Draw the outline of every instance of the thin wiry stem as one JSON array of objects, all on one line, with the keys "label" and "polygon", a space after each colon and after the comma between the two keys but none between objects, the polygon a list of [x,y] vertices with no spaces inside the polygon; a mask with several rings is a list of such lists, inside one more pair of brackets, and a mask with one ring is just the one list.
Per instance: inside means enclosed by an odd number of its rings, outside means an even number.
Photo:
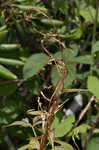
[{"label": "thin wiry stem", "polygon": [[75,128],[77,126],[84,116],[86,112],[87,112],[91,105],[94,100],[95,102],[95,97],[93,95],[90,100],[86,106],[81,112],[78,119],[75,124]]}]

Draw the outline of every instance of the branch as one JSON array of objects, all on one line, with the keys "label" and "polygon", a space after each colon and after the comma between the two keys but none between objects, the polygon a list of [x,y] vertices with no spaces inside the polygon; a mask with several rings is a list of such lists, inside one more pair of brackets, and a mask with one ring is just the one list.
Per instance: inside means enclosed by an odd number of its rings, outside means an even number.
[{"label": "branch", "polygon": [[93,95],[90,100],[86,106],[80,114],[79,117],[74,126],[75,128],[77,126],[84,116],[86,112],[87,112],[93,101],[95,101],[95,97]]}]

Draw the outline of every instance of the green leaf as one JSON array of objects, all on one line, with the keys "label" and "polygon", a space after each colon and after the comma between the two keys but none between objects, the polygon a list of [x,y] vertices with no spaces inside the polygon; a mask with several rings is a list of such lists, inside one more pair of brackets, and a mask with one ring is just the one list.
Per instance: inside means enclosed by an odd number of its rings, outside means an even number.
[{"label": "green leaf", "polygon": [[26,1],[27,0],[15,0],[15,2],[19,2],[22,3]]},{"label": "green leaf", "polygon": [[96,41],[96,43],[94,43],[92,49],[93,53],[95,53],[99,51],[99,41]]},{"label": "green leaf", "polygon": [[73,52],[72,57],[73,57],[77,56],[78,52],[78,48],[77,44],[71,44],[70,47],[71,49],[68,51],[72,50],[72,54]]},{"label": "green leaf", "polygon": [[0,27],[0,32],[4,31],[7,27],[5,24],[4,26]]},{"label": "green leaf", "polygon": [[67,117],[63,122],[59,123],[57,127],[55,129],[55,137],[62,137],[66,135],[72,128],[73,124],[75,120],[75,119],[74,115],[71,115]]},{"label": "green leaf", "polygon": [[88,71],[81,73],[77,73],[76,75],[76,79],[81,81],[86,80],[87,76],[88,78],[89,72],[90,71]]},{"label": "green leaf", "polygon": [[23,66],[24,64],[22,61],[13,59],[1,58],[0,59],[0,63],[5,65],[18,66]]},{"label": "green leaf", "polygon": [[[63,49],[63,55],[66,62],[69,62],[67,61],[72,60],[72,57],[73,59],[76,55],[77,57],[78,52],[78,48],[76,44],[71,44],[69,48],[65,49]],[[62,59],[61,56],[60,52],[56,52],[54,55],[54,57],[58,59]]]},{"label": "green leaf", "polygon": [[18,86],[17,87],[17,83],[12,82],[14,83],[9,82],[7,83],[0,83],[0,96],[8,96],[15,92]]},{"label": "green leaf", "polygon": [[72,145],[71,148],[69,144],[66,145],[62,146],[55,146],[55,150],[73,150]]},{"label": "green leaf", "polygon": [[0,65],[0,76],[7,79],[13,80],[17,79],[17,76],[11,72],[6,68],[4,66]]},{"label": "green leaf", "polygon": [[22,26],[20,23],[16,23],[16,28],[19,35],[19,39],[21,39],[21,42],[25,42],[26,36],[26,35]]},{"label": "green leaf", "polygon": [[[11,123],[16,120],[17,117],[21,115],[19,114],[21,114],[25,111],[26,111],[28,107],[25,102],[25,99],[21,99],[23,98],[19,96],[20,95],[14,94],[12,95],[7,97],[6,101],[4,104],[1,100],[0,103],[0,124],[3,125],[7,125]],[[14,133],[13,133],[14,135],[16,134]]]},{"label": "green leaf", "polygon": [[33,126],[29,123],[29,119],[28,118],[24,118],[20,121],[15,121],[12,123],[8,125],[7,126],[7,127],[12,126],[18,126],[27,127],[31,127]]},{"label": "green leaf", "polygon": [[[66,79],[64,83],[64,88],[67,88],[72,84],[73,80],[77,79],[76,78],[76,69],[74,65],[70,64],[69,65],[68,63],[67,68],[68,73]],[[52,83],[55,87],[60,78],[59,74],[56,68],[57,67],[53,67],[52,69],[51,76]]]},{"label": "green leaf", "polygon": [[[94,24],[94,20],[96,15],[96,9],[91,6],[88,6],[88,7],[80,10],[80,15],[84,18],[86,22],[89,22]],[[98,22],[99,20],[99,15],[98,17]]]},{"label": "green leaf", "polygon": [[41,11],[47,12],[47,9],[44,7],[38,7],[30,5],[18,5],[12,4],[12,6],[20,9],[25,11],[26,10],[32,9],[37,10],[37,9]]},{"label": "green leaf", "polygon": [[0,50],[8,51],[13,50],[19,49],[20,48],[20,44],[1,44],[0,46]]},{"label": "green leaf", "polygon": [[54,120],[51,126],[51,129],[56,128],[58,126],[59,122],[59,119],[56,115],[54,119]]},{"label": "green leaf", "polygon": [[0,32],[0,43],[1,43],[5,42],[7,35],[8,31],[7,30],[3,30],[5,31]]},{"label": "green leaf", "polygon": [[51,77],[52,83],[55,87],[60,78],[59,74],[55,66],[52,68]]},{"label": "green leaf", "polygon": [[[59,26],[63,25],[63,21],[53,19],[52,18],[50,22],[48,19],[41,19],[40,21],[45,25],[53,26],[53,24],[57,26]],[[52,22],[51,23],[51,21],[52,21]]]},{"label": "green leaf", "polygon": [[87,131],[88,130],[92,127],[86,124],[82,124],[80,125],[74,129],[69,133],[69,136],[73,136],[78,137],[79,135],[79,133],[86,133]]},{"label": "green leaf", "polygon": [[89,76],[87,82],[87,86],[89,91],[94,94],[98,99],[99,97],[99,79],[97,77],[93,76]]},{"label": "green leaf", "polygon": [[7,101],[5,106],[4,107],[1,103],[0,108],[0,117],[1,115],[0,120],[0,124],[6,125],[12,122],[13,120],[14,122],[14,118],[15,120],[18,115],[17,104],[17,103],[11,100],[12,101]]},{"label": "green leaf", "polygon": [[71,30],[70,32],[63,35],[61,33],[60,37],[64,40],[68,39],[69,40],[76,40],[80,39],[83,33],[83,29],[79,27],[76,28]]},{"label": "green leaf", "polygon": [[82,64],[87,64],[92,65],[93,64],[93,60],[91,56],[89,55],[84,55],[86,56],[81,56],[75,57],[69,60],[69,63],[73,63]]},{"label": "green leaf", "polygon": [[22,146],[16,150],[23,150],[30,149],[31,148],[29,144],[25,144],[27,145]]},{"label": "green leaf", "polygon": [[64,88],[68,88],[76,78],[76,69],[75,65],[68,64],[67,67],[68,73],[64,84]]},{"label": "green leaf", "polygon": [[23,146],[17,149],[18,150],[28,150],[26,149],[31,150],[35,150],[33,149],[39,150],[40,149],[40,145],[38,140],[39,139],[35,138],[32,137],[29,142],[29,144]]},{"label": "green leaf", "polygon": [[99,150],[99,135],[98,137],[94,137],[89,141],[88,145],[87,150]]},{"label": "green leaf", "polygon": [[55,143],[60,144],[60,146],[55,146],[55,150],[74,150],[72,146],[69,144],[65,142],[59,140],[55,140]]},{"label": "green leaf", "polygon": [[36,54],[35,54],[30,57],[25,64],[23,70],[23,75],[25,79],[26,77],[26,79],[31,77],[38,73],[47,63],[49,59],[49,58],[46,54],[40,53]]}]

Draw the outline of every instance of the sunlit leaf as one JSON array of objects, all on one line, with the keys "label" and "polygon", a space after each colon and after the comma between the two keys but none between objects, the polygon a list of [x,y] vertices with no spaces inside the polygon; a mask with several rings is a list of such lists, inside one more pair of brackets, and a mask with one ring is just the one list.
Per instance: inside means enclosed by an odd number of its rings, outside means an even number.
[{"label": "sunlit leaf", "polygon": [[5,65],[18,66],[23,66],[24,64],[22,61],[13,59],[1,58],[0,59],[0,63]]},{"label": "sunlit leaf", "polygon": [[59,144],[61,146],[55,146],[55,150],[74,150],[72,146],[69,144],[65,142],[59,140],[55,140],[55,143]]},{"label": "sunlit leaf", "polygon": [[40,149],[40,145],[37,138],[31,138],[29,144],[23,146],[17,149],[18,150],[28,150],[26,149],[30,150],[34,149],[39,150]]},{"label": "sunlit leaf", "polygon": [[1,44],[0,46],[0,50],[7,51],[15,50],[20,48],[20,44]]},{"label": "sunlit leaf", "polygon": [[83,134],[81,133],[86,133],[88,129],[89,130],[91,127],[89,125],[85,124],[82,124],[72,130],[69,134],[68,136],[73,136],[78,137],[80,133]]},{"label": "sunlit leaf", "polygon": [[69,59],[69,63],[73,63],[76,64],[74,63],[81,64],[88,64],[92,65],[93,64],[93,60],[91,56],[87,55],[83,56],[81,56],[75,57],[70,60]]},{"label": "sunlit leaf", "polygon": [[0,27],[0,32],[4,31],[7,27],[8,26],[4,25]]},{"label": "sunlit leaf", "polygon": [[18,77],[6,68],[4,66],[0,65],[0,75],[3,79],[4,78],[12,80],[18,79],[16,78]]},{"label": "sunlit leaf", "polygon": [[66,118],[63,122],[59,123],[58,125],[55,129],[55,137],[62,137],[66,135],[72,128],[73,124],[75,120],[75,119],[74,115],[70,115],[70,116]]},{"label": "sunlit leaf", "polygon": [[80,39],[83,33],[83,32],[82,28],[78,28],[80,27],[74,29],[73,28],[70,32],[63,35],[61,33],[60,37],[64,40],[68,39],[69,40],[76,40]]},{"label": "sunlit leaf", "polygon": [[39,7],[28,5],[18,5],[12,4],[12,6],[18,8],[22,10],[27,10],[32,9],[37,10],[37,9],[41,11],[47,12],[47,9],[43,7]]},{"label": "sunlit leaf", "polygon": [[12,126],[17,126],[28,127],[32,127],[32,126],[29,122],[28,118],[25,118],[20,121],[15,121],[12,123],[8,125],[7,126],[7,127]]},{"label": "sunlit leaf", "polygon": [[43,20],[39,20],[45,25],[53,26],[54,25],[59,26],[63,25],[63,21],[58,20],[54,20],[56,19],[50,21],[47,19],[41,19]]},{"label": "sunlit leaf", "polygon": [[[89,6],[85,8],[80,10],[80,15],[84,18],[86,22],[89,22],[94,24],[94,22],[96,14],[96,9],[94,7],[90,6]],[[98,17],[98,22],[99,20],[99,15]]]},{"label": "sunlit leaf", "polygon": [[88,79],[87,84],[88,90],[92,93],[98,98],[99,98],[99,79],[97,77],[93,76],[89,76]]},{"label": "sunlit leaf", "polygon": [[51,129],[56,128],[58,126],[59,122],[59,119],[56,115],[54,119],[54,120],[51,126]]},{"label": "sunlit leaf", "polygon": [[40,110],[36,111],[32,109],[33,110],[28,110],[27,113],[29,115],[41,115],[47,112],[43,111],[38,111]]},{"label": "sunlit leaf", "polygon": [[94,43],[92,49],[93,53],[95,53],[99,51],[99,41],[96,41],[95,45]]}]

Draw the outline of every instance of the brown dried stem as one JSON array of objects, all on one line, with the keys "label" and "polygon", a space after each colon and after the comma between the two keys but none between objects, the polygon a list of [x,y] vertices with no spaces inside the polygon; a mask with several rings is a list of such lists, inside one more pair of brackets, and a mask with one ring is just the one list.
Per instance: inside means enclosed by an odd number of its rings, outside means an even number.
[{"label": "brown dried stem", "polygon": [[94,100],[95,102],[95,97],[93,95],[90,100],[86,106],[82,111],[79,116],[78,120],[76,122],[74,127],[76,127],[82,119],[84,116],[86,112],[87,112],[91,105]]}]

